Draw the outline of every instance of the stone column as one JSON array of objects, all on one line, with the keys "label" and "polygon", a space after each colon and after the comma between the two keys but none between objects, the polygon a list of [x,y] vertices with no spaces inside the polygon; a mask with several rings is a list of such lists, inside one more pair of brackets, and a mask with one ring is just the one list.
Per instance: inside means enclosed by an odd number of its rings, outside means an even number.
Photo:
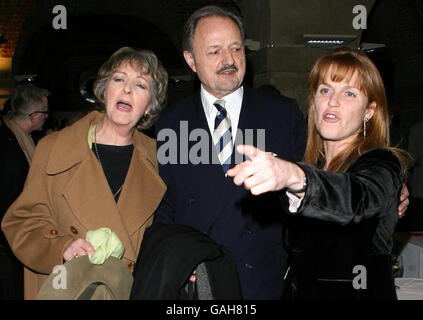
[{"label": "stone column", "polygon": [[263,84],[270,84],[277,88],[282,94],[296,99],[305,115],[308,109],[307,94],[307,82],[308,74],[315,60],[329,49],[335,47],[337,44],[308,44],[309,40],[343,41],[343,45],[358,48],[360,41],[362,30],[353,28],[353,19],[358,15],[353,12],[353,8],[358,5],[364,6],[368,15],[374,3],[374,0],[353,0],[349,1],[325,0],[244,0],[242,6],[247,39],[247,43],[254,51],[248,54],[248,58],[253,86],[257,87]]}]

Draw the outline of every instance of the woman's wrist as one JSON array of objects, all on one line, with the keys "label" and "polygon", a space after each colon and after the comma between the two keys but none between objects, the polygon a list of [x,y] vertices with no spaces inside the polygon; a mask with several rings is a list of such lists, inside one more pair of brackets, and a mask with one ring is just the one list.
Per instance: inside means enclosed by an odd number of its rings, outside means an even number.
[{"label": "woman's wrist", "polygon": [[291,181],[287,184],[287,191],[291,192],[292,193],[301,193],[305,192],[307,184],[306,176],[304,171],[297,165],[293,163],[292,164],[293,168],[291,177]]}]

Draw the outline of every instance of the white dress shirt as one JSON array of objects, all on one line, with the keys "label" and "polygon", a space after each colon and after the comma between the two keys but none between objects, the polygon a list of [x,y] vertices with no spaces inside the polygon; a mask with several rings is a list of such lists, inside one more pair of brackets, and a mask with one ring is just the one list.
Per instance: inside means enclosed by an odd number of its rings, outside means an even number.
[{"label": "white dress shirt", "polygon": [[220,99],[215,97],[206,91],[201,84],[201,99],[203,107],[211,135],[213,136],[215,122],[215,118],[217,114],[217,109],[213,104],[218,100],[225,100],[225,108],[230,116],[232,132],[232,141],[235,141],[236,136],[243,97],[243,88],[242,86],[232,93],[227,95]]}]

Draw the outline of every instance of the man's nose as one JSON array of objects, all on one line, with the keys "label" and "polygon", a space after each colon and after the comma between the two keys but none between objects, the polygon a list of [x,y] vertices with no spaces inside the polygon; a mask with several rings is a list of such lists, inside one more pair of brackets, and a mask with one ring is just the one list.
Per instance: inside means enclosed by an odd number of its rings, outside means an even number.
[{"label": "man's nose", "polygon": [[229,50],[225,50],[224,53],[223,60],[223,64],[226,65],[233,65],[235,61],[233,57],[233,55],[231,51]]}]

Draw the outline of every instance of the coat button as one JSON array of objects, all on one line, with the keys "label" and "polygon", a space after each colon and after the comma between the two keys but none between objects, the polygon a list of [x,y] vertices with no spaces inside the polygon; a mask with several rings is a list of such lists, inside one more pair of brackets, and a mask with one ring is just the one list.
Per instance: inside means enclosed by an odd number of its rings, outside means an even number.
[{"label": "coat button", "polygon": [[78,234],[78,231],[75,227],[71,226],[70,229],[70,231],[74,234]]},{"label": "coat button", "polygon": [[253,269],[253,266],[250,264],[246,263],[245,266],[247,269]]},{"label": "coat button", "polygon": [[58,231],[53,229],[54,230],[50,230],[50,234],[53,235],[57,235],[58,233]]},{"label": "coat button", "polygon": [[132,273],[135,265],[133,262],[132,263],[131,261],[128,265],[129,270],[130,270]]}]

